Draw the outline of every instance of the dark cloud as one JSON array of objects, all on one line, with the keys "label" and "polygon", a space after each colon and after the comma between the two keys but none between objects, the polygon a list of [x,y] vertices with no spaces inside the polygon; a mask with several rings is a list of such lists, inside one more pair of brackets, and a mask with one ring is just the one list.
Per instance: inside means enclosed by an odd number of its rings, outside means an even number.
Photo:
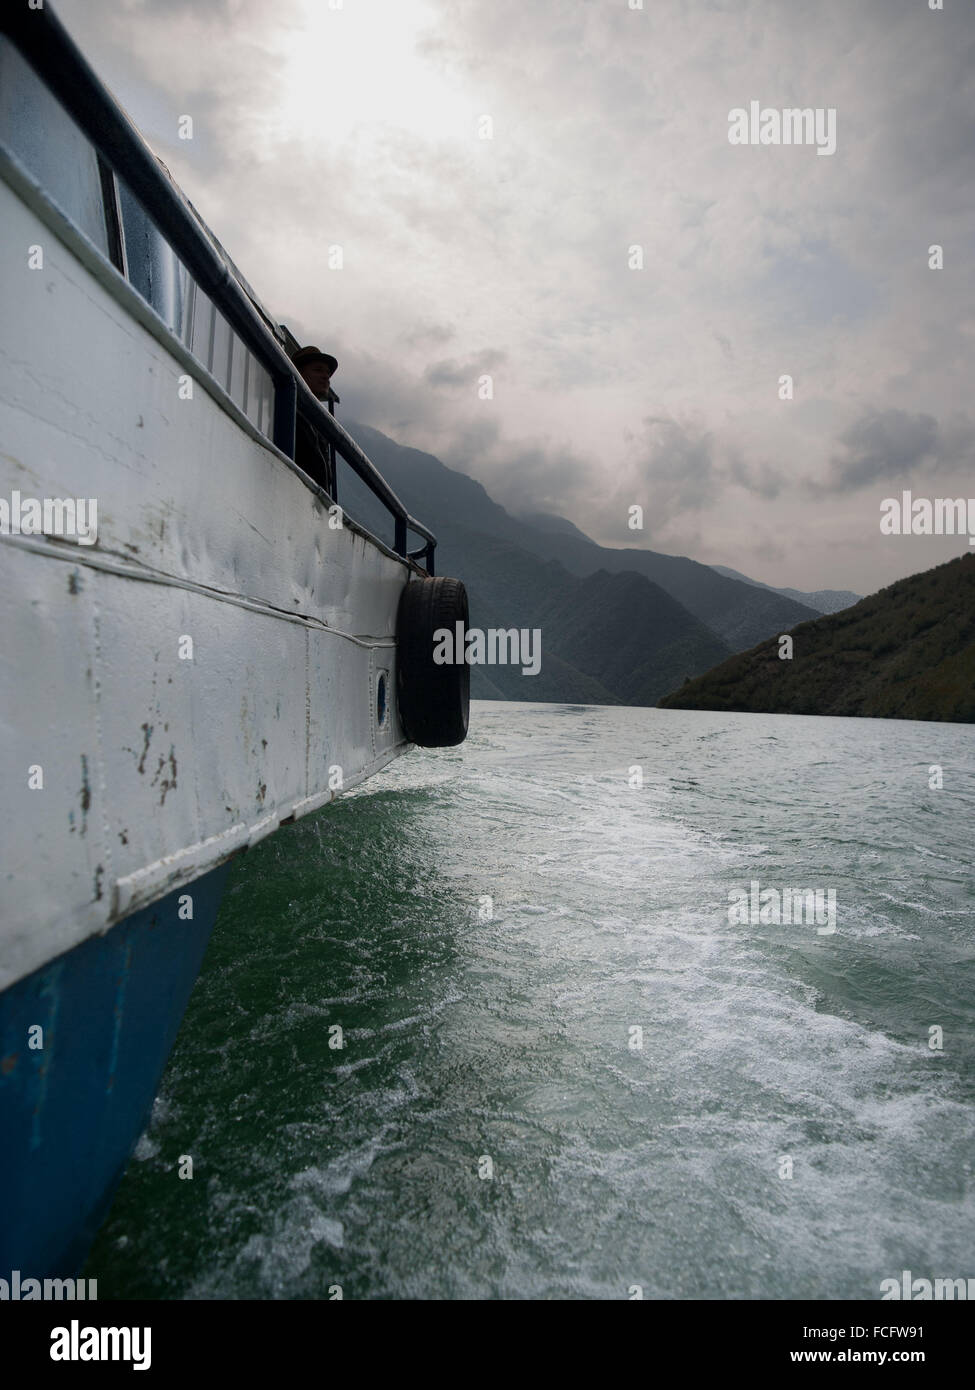
[{"label": "dark cloud", "polygon": [[[483,461],[502,441],[501,424],[496,415],[486,416],[482,414],[479,418],[472,419],[451,435],[450,442],[444,447],[444,460],[449,466],[464,472],[483,472]],[[508,445],[501,446],[506,450]]]},{"label": "dark cloud", "polygon": [[715,340],[718,344],[727,360],[731,361],[734,357],[733,347],[729,338],[725,335],[715,331],[713,335]]},{"label": "dark cloud", "polygon": [[401,335],[401,340],[407,347],[418,348],[427,345],[439,347],[454,339],[458,333],[455,326],[448,324],[431,323],[419,324],[415,329]]},{"label": "dark cloud", "polygon": [[730,482],[746,491],[766,500],[773,500],[778,497],[787,483],[787,476],[780,470],[763,461],[752,463],[746,460],[737,449],[729,449],[725,475]]},{"label": "dark cloud", "polygon": [[941,454],[942,444],[937,421],[928,413],[911,414],[899,409],[875,410],[857,420],[840,436],[841,452],[833,455],[830,462],[831,472],[824,486],[825,491],[839,493],[854,491],[875,482],[893,482],[938,461]]},{"label": "dark cloud", "polygon": [[644,534],[648,542],[658,544],[678,520],[685,530],[694,513],[708,509],[714,496],[717,468],[714,451],[714,439],[709,431],[681,423],[673,418],[655,416],[646,418],[637,458],[634,483],[621,495],[617,492],[616,529],[622,540],[626,505],[636,503],[644,508]]},{"label": "dark cloud", "polygon": [[[604,495],[594,492],[591,461],[566,447],[545,442],[506,440],[502,449],[493,443],[489,474],[491,494],[516,516],[532,511],[551,512],[567,515],[585,529],[587,525],[602,523]],[[482,461],[479,467],[476,453],[464,450],[467,443],[477,443],[478,434],[465,432],[447,451],[450,465],[465,472],[475,470],[483,482],[486,470]],[[490,439],[491,425],[485,424],[482,437]]]},{"label": "dark cloud", "polygon": [[424,373],[424,381],[432,387],[467,388],[474,391],[481,376],[485,374],[490,375],[507,361],[507,353],[491,348],[466,359],[444,359],[428,366]]},{"label": "dark cloud", "polygon": [[339,419],[358,421],[400,438],[400,442],[422,446],[417,442],[421,438],[430,439],[436,435],[440,421],[439,403],[418,377],[396,361],[389,361],[353,350],[342,353],[334,384],[340,398]]}]

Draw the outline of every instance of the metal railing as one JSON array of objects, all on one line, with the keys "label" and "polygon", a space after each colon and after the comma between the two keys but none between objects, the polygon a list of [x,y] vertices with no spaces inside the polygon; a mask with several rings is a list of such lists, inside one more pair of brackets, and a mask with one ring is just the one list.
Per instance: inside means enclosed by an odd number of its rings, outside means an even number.
[{"label": "metal railing", "polygon": [[[356,442],[313,395],[207,235],[160,170],[153,155],[48,6],[36,11],[7,3],[0,7],[0,33],[5,33],[114,172],[126,182],[186,268],[268,372],[274,385],[273,443],[293,461],[298,398],[302,413],[392,514],[395,524],[394,550],[400,556],[423,563],[432,576],[436,537],[412,516]],[[407,548],[407,535],[412,530],[427,543],[411,553]]]}]

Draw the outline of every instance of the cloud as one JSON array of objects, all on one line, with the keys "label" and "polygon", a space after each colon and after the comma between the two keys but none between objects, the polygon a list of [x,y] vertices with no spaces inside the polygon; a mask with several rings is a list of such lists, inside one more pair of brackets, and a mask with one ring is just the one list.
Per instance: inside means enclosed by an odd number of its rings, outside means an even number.
[{"label": "cloud", "polygon": [[421,379],[396,360],[391,361],[352,349],[341,356],[334,384],[340,397],[339,418],[368,424],[408,443],[435,435],[442,422],[438,399],[423,385]]},{"label": "cloud", "polygon": [[[532,511],[577,515],[587,518],[593,516],[590,461],[563,445],[549,441],[496,439],[491,441],[491,453],[494,461],[491,470],[491,492],[499,502],[516,515]],[[472,453],[464,446],[478,442],[466,431],[446,450],[446,461],[454,468],[469,471]],[[485,437],[490,439],[490,426],[485,431]]]},{"label": "cloud", "polygon": [[637,473],[652,495],[652,513],[657,526],[670,521],[678,514],[700,510],[710,505],[716,469],[713,436],[708,432],[684,425],[673,419],[655,416],[646,418],[637,467]]},{"label": "cloud", "polygon": [[724,475],[730,483],[766,500],[775,500],[787,485],[787,478],[783,471],[775,468],[765,461],[750,463],[742,455],[738,449],[733,447],[728,450],[727,464]]},{"label": "cloud", "polygon": [[[822,0],[810,7],[775,0],[700,0],[680,5],[591,4],[589,0],[354,0],[334,12],[321,0],[59,0],[59,14],[278,320],[337,355],[342,412],[464,468],[507,504],[561,512],[601,540],[630,545],[624,503],[641,500],[657,547],[709,545],[720,560],[748,573],[756,537],[803,535],[804,545],[784,544],[768,583],[869,590],[897,576],[874,519],[846,505],[845,497],[882,480],[970,473],[969,401],[975,301],[975,213],[966,192],[975,178],[975,8],[958,3],[937,14],[916,0]],[[811,149],[729,146],[727,112],[754,99],[771,106],[836,106],[837,153],[819,159]],[[784,372],[796,380],[796,401],[780,402],[776,384]],[[477,400],[477,376],[496,376],[494,401]],[[927,246],[945,245],[945,271],[928,270]],[[195,139],[177,140],[176,119],[193,113]],[[343,247],[343,270],[328,270],[330,245]],[[492,139],[477,138],[482,115],[492,116]],[[641,246],[643,270],[629,268],[630,246]]]},{"label": "cloud", "polygon": [[476,388],[479,378],[485,374],[490,375],[507,361],[507,353],[496,349],[490,349],[465,359],[444,359],[428,366],[424,373],[424,381],[432,387],[465,388],[472,391]]},{"label": "cloud", "polygon": [[419,324],[416,328],[402,334],[400,339],[408,348],[417,348],[427,344],[438,347],[442,346],[456,337],[457,329],[454,325],[431,323]]},{"label": "cloud", "polygon": [[820,490],[829,493],[847,493],[877,482],[886,483],[957,467],[962,464],[961,450],[972,442],[973,430],[966,421],[957,421],[945,432],[933,416],[924,412],[912,413],[893,408],[884,410],[872,410],[852,423],[840,436],[841,452],[833,455],[830,462],[830,474]]}]

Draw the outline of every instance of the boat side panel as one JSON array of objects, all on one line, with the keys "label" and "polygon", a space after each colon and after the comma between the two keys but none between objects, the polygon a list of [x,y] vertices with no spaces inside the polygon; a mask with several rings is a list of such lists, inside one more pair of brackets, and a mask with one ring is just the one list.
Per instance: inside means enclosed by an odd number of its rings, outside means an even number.
[{"label": "boat side panel", "polygon": [[[406,746],[393,697],[379,725],[377,687],[380,671],[395,692],[395,622],[407,567],[339,520],[276,453],[240,426],[209,392],[202,368],[194,378],[131,313],[131,292],[109,267],[95,275],[1,179],[0,212],[6,247],[0,266],[0,497],[96,500],[97,543],[0,534],[0,619],[7,651],[18,655],[0,665],[0,770],[9,799],[0,835],[5,907],[0,922],[0,989],[220,861],[228,854],[363,779]],[[43,247],[43,269],[28,270],[28,246]]]},{"label": "boat side panel", "polygon": [[[330,631],[218,601],[205,593],[136,581],[0,544],[0,609],[10,650],[28,653],[38,681],[13,661],[0,665],[0,708],[4,710],[0,762],[6,793],[1,829],[5,905],[0,930],[0,986],[181,882],[187,882],[232,850],[263,837],[316,796],[326,801],[380,766],[401,747],[392,719],[377,727],[376,673],[395,670],[393,643],[354,643]],[[192,640],[192,658],[179,657],[185,639]]]}]

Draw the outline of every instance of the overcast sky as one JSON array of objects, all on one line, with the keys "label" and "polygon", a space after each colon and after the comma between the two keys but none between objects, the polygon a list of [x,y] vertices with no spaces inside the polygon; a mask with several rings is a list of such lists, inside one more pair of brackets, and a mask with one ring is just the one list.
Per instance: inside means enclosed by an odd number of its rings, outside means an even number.
[{"label": "overcast sky", "polygon": [[[916,496],[975,496],[975,209],[975,2],[946,0],[940,13],[917,0],[643,0],[495,0],[58,0],[57,12],[278,320],[339,357],[340,419],[363,421],[476,477],[508,509],[558,511],[603,544],[638,545],[731,566],[772,584],[870,590],[970,549],[964,539],[881,536],[880,500],[909,487]],[[815,145],[731,145],[728,113],[755,100],[765,108],[835,108],[835,153],[820,156]],[[644,531],[627,529],[630,505],[644,507]],[[944,246],[944,270],[928,269],[930,245]],[[179,117],[193,116],[193,140],[177,139]],[[793,377],[794,400],[780,400],[780,377]],[[342,247],[342,269],[329,269],[329,246]],[[478,393],[484,375],[492,377],[493,399]]]}]

